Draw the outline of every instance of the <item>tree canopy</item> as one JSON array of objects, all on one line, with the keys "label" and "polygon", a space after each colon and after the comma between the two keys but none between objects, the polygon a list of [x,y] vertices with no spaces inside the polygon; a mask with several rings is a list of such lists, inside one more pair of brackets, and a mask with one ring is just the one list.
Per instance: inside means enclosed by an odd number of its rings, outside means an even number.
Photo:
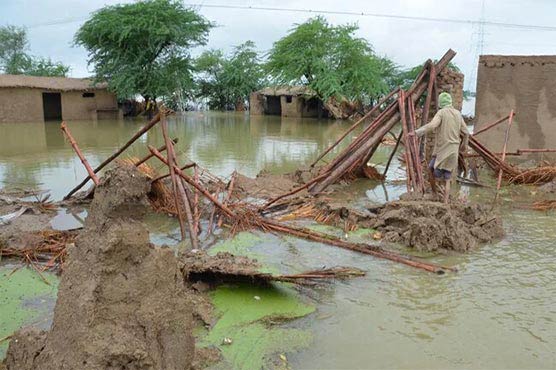
[{"label": "tree canopy", "polygon": [[35,57],[28,54],[29,45],[26,31],[24,28],[13,26],[4,26],[0,28],[0,70],[5,73],[10,74],[22,74],[38,76],[52,76],[65,77],[69,72],[70,68],[62,63],[53,61],[49,58]]},{"label": "tree canopy", "polygon": [[327,22],[325,18],[318,16],[294,27],[290,33],[275,43],[268,56],[267,70],[277,84],[301,84],[310,86],[321,98],[326,99],[332,96],[365,102],[373,101],[390,90],[388,80],[395,71],[394,65],[386,58],[380,57],[375,54],[370,44],[365,39],[354,36],[359,26],[352,24],[334,26]]},{"label": "tree canopy", "polygon": [[255,45],[252,41],[248,41],[235,47],[230,56],[225,56],[221,50],[209,50],[202,53],[197,59],[195,64],[198,75],[196,80],[198,88],[197,96],[208,99],[209,108],[223,110],[236,109],[241,110],[248,99],[250,93],[261,88],[264,78],[264,74],[258,54],[255,49]]},{"label": "tree canopy", "polygon": [[145,0],[132,3],[107,6],[94,13],[90,19],[83,24],[74,37],[74,43],[84,47],[89,53],[89,64],[93,66],[96,80],[108,82],[108,87],[120,97],[132,97],[140,93],[147,101],[160,97],[172,95],[179,91],[192,89],[192,59],[190,53],[191,48],[206,44],[209,31],[213,25],[194,10],[185,7],[180,0]]}]

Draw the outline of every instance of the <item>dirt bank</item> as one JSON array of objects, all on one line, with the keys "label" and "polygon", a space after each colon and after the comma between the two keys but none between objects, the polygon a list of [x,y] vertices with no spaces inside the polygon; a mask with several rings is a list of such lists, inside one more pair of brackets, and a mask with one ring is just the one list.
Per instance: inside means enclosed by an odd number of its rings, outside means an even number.
[{"label": "dirt bank", "polygon": [[452,203],[448,205],[433,201],[414,201],[410,200],[390,202],[378,208],[369,210],[374,213],[374,221],[368,225],[381,232],[386,241],[397,242],[421,251],[454,250],[460,252],[466,252],[476,247],[481,243],[487,243],[501,238],[504,234],[501,219],[490,211],[489,207],[479,204],[468,204]]},{"label": "dirt bank", "polygon": [[61,279],[52,327],[48,333],[26,328],[16,333],[10,344],[5,362],[7,369],[96,369],[186,369],[192,366],[194,351],[194,343],[191,333],[192,315],[177,260],[170,249],[153,247],[149,242],[148,232],[138,219],[146,210],[146,196],[149,186],[148,180],[133,167],[120,167],[107,172],[96,192],[84,230],[73,247],[69,248],[67,262]]}]

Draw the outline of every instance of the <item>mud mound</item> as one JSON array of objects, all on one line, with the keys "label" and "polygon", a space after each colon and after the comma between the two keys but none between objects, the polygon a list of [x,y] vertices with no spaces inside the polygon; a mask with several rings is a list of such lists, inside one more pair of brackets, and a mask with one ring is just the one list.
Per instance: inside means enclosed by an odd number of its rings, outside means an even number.
[{"label": "mud mound", "polygon": [[[301,185],[295,181],[288,175],[272,174],[262,171],[254,178],[250,178],[239,173],[236,179],[236,188],[246,196],[257,198],[272,198],[289,192]],[[308,194],[304,191],[299,193],[299,195]]]},{"label": "mud mound", "polygon": [[473,249],[480,243],[490,242],[499,239],[504,235],[501,220],[490,212],[488,207],[478,204],[445,204],[432,201],[399,201],[387,203],[380,208],[373,210],[377,214],[373,227],[382,232],[386,241],[398,242],[421,251],[436,251],[440,249],[445,249],[463,252]]},{"label": "mud mound", "polygon": [[137,170],[125,167],[109,171],[98,188],[83,232],[77,240],[75,247],[69,248],[67,262],[61,279],[52,327],[49,332],[20,331],[16,335],[16,340],[11,341],[6,360],[7,369],[43,369],[47,370],[70,369],[189,369],[193,361],[194,343],[191,334],[192,317],[177,259],[171,250],[166,248],[156,248],[150,245],[148,233],[143,224],[129,217],[136,218],[146,204],[147,185],[143,177]]},{"label": "mud mound", "polygon": [[112,219],[121,218],[129,218],[137,220],[141,219],[149,208],[149,204],[146,195],[150,189],[150,182],[147,176],[139,171],[135,166],[125,165],[121,165],[109,170],[101,179],[101,184],[96,188],[94,199],[91,205],[85,225],[94,226],[98,227],[105,223],[110,223]]}]

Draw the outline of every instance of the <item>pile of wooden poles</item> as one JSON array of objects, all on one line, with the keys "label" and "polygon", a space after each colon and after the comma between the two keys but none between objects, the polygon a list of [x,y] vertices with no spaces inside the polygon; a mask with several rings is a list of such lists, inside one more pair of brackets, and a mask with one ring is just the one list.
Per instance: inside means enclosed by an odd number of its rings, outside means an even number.
[{"label": "pile of wooden poles", "polygon": [[410,88],[406,91],[399,89],[394,90],[376,105],[367,115],[357,122],[340,138],[319,157],[313,166],[335,147],[352,131],[365,120],[381,110],[377,117],[338,155],[328,164],[323,167],[308,190],[314,195],[323,192],[327,187],[353,172],[366,173],[367,164],[380,144],[383,138],[398,122],[402,121],[403,137],[406,148],[406,155],[408,178],[408,191],[424,191],[424,184],[416,138],[409,137],[408,133],[418,126],[415,114],[415,107],[417,103],[426,92],[427,94],[422,116],[424,121],[428,118],[432,97],[436,93],[435,84],[437,74],[443,70],[457,53],[450,49],[438,62],[427,61],[422,70]]},{"label": "pile of wooden poles", "polygon": [[[487,125],[474,133],[469,139],[469,147],[476,152],[494,172],[498,174],[497,190],[499,189],[502,177],[511,183],[524,184],[542,184],[556,179],[556,166],[542,166],[530,169],[522,169],[505,161],[507,155],[521,155],[525,153],[536,153],[553,152],[553,149],[518,149],[516,153],[507,153],[507,146],[509,138],[509,133],[514,115],[513,109],[508,116],[503,117],[496,121]],[[478,141],[476,136],[504,122],[508,123],[505,134],[504,145],[501,153],[495,153],[491,151],[484,145]]]}]

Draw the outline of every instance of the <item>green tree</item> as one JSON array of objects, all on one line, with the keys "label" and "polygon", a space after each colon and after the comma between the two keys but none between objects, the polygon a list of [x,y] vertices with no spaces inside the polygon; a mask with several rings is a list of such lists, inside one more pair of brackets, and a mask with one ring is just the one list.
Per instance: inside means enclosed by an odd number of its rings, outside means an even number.
[{"label": "green tree", "polygon": [[264,73],[259,56],[252,41],[248,41],[235,47],[230,56],[226,57],[221,50],[209,50],[204,52],[197,58],[196,63],[198,92],[197,96],[208,100],[209,109],[226,110],[230,109],[243,110],[250,93],[261,88],[264,77]]},{"label": "green tree", "polygon": [[48,58],[35,57],[30,59],[29,65],[24,73],[25,74],[36,76],[42,76],[63,77],[67,76],[70,70],[70,67],[60,62],[55,62]]},{"label": "green tree", "polygon": [[107,6],[94,13],[92,17],[81,26],[74,38],[74,43],[85,48],[89,54],[89,64],[94,66],[96,80],[108,82],[109,88],[120,97],[133,97],[140,93],[147,103],[156,101],[157,97],[166,97],[192,88],[192,59],[190,53],[191,48],[206,44],[209,31],[214,25],[194,10],[185,7],[180,0],[145,0],[132,3]]},{"label": "green tree", "polygon": [[364,39],[354,36],[359,27],[354,24],[335,26],[328,23],[325,18],[319,16],[311,19],[302,24],[296,25],[290,33],[275,43],[268,56],[267,70],[277,84],[300,84],[307,85],[315,91],[323,100],[332,96],[365,103],[370,103],[389,91],[387,79],[391,70],[391,63],[386,63],[387,59],[377,56],[368,42]]},{"label": "green tree", "polygon": [[224,54],[221,50],[206,50],[195,60],[195,69],[197,73],[196,84],[196,97],[206,99],[208,104],[209,109],[227,110],[230,109],[228,97],[225,90],[223,74],[224,68],[226,61]]},{"label": "green tree", "polygon": [[13,26],[0,27],[0,70],[5,73],[10,74],[22,74],[38,76],[56,76],[65,77],[69,72],[70,68],[60,62],[54,62],[49,58],[34,57],[27,54],[28,46],[28,42],[26,30],[24,28]]},{"label": "green tree", "polygon": [[26,32],[24,28],[13,26],[4,26],[0,28],[0,67],[3,72],[9,74],[19,74],[27,62],[28,58],[26,51],[28,47],[28,44]]}]

